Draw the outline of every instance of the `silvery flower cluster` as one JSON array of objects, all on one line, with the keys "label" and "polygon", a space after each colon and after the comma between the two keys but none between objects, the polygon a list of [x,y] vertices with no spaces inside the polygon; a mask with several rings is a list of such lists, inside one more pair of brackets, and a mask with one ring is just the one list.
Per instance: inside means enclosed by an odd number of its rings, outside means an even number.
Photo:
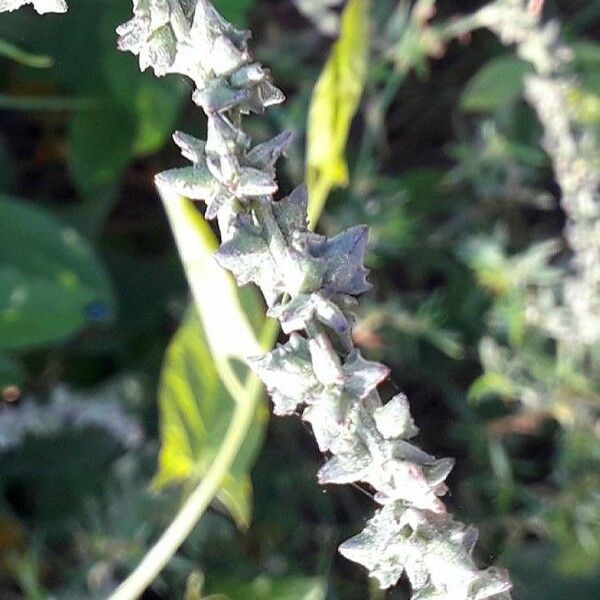
[{"label": "silvery flower cluster", "polygon": [[526,96],[536,111],[544,130],[543,146],[552,159],[557,180],[562,193],[561,204],[567,218],[565,236],[572,251],[571,272],[564,282],[562,293],[562,308],[559,312],[561,316],[556,322],[546,320],[543,316],[551,313],[543,303],[535,317],[554,338],[564,341],[569,347],[592,346],[600,341],[600,152],[594,132],[590,129],[578,128],[568,98],[574,94],[575,86],[569,79],[557,77],[530,76],[526,82]]},{"label": "silvery flower cluster", "polygon": [[13,11],[18,9],[23,6],[31,4],[36,11],[40,14],[51,13],[63,13],[67,11],[67,5],[65,0],[0,0],[0,12]]},{"label": "silvery flower cluster", "polygon": [[394,585],[405,571],[411,581],[414,600],[505,600],[510,598],[508,575],[495,569],[479,570],[471,556],[477,536],[475,530],[453,520],[440,498],[446,491],[445,480],[453,465],[452,459],[436,459],[409,442],[417,433],[406,398],[400,393],[384,404],[376,388],[390,373],[385,365],[365,360],[354,346],[350,334],[356,297],[369,289],[363,261],[368,231],[357,226],[330,239],[307,230],[307,192],[302,186],[280,201],[272,199],[277,187],[274,164],[290,142],[286,133],[254,146],[241,127],[241,116],[283,101],[283,94],[271,84],[269,72],[254,60],[247,47],[249,33],[232,28],[206,0],[134,0],[134,18],[119,28],[119,47],[138,54],[141,68],[151,67],[157,75],[179,73],[190,77],[197,87],[192,99],[205,111],[209,123],[206,142],[178,132],[173,138],[192,165],[158,174],[156,184],[189,198],[206,202],[206,216],[218,219],[222,242],[215,259],[233,273],[240,286],[253,281],[263,292],[270,316],[276,317],[290,340],[263,356],[249,359],[249,364],[266,385],[278,416],[301,412],[302,418],[311,424],[320,449],[328,457],[318,474],[321,484],[362,483],[372,489],[379,508],[362,533],[343,543],[339,549],[345,557],[364,565],[384,589]]},{"label": "silvery flower cluster", "polygon": [[[558,25],[552,21],[542,26],[539,15],[533,14],[522,0],[499,0],[474,14],[478,24],[493,30],[506,44],[516,44],[517,53],[532,64],[535,72],[525,78],[525,97],[535,110],[543,128],[543,145],[552,161],[557,182],[561,191],[561,205],[566,217],[565,236],[571,251],[567,275],[559,280],[559,285],[540,286],[527,302],[526,315],[528,322],[558,343],[558,353],[581,365],[581,371],[585,373],[585,365],[590,363],[589,353],[597,352],[600,341],[600,149],[595,131],[578,123],[573,101],[578,92],[577,80],[569,72],[570,49],[561,43]],[[521,401],[540,409],[539,394],[524,394]],[[527,403],[528,397],[536,398],[535,402]]]},{"label": "silvery flower cluster", "polygon": [[93,393],[79,393],[63,385],[54,388],[47,403],[42,403],[33,398],[27,398],[17,406],[0,406],[0,451],[5,451],[20,445],[29,437],[49,437],[70,429],[83,430],[94,429],[110,436],[126,448],[137,448],[143,440],[143,430],[138,420],[124,411],[122,407],[122,398],[135,383],[125,380],[111,383]]}]

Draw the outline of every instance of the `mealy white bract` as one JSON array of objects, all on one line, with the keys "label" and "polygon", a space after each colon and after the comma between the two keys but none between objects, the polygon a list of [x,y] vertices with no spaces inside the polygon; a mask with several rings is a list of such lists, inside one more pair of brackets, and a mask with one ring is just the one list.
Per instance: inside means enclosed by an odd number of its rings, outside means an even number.
[{"label": "mealy white bract", "polygon": [[0,12],[8,12],[16,10],[23,6],[31,4],[36,11],[40,14],[51,13],[63,13],[67,11],[67,4],[65,0],[0,0]]}]

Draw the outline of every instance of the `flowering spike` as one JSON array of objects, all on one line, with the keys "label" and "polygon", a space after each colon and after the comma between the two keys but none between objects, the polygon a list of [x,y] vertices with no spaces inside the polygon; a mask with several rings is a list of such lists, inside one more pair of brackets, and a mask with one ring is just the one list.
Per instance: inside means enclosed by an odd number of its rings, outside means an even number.
[{"label": "flowering spike", "polygon": [[219,188],[219,184],[210,174],[207,168],[203,166],[196,167],[188,167],[177,169],[168,170],[157,175],[155,179],[158,185],[166,185],[170,187],[179,194],[195,200],[202,200],[209,202],[213,199]]},{"label": "flowering spike", "polygon": [[307,192],[303,185],[278,202],[271,197],[277,189],[273,165],[291,142],[288,132],[252,147],[240,124],[243,113],[261,112],[284,97],[271,82],[268,70],[254,60],[247,47],[249,34],[231,27],[206,0],[134,0],[134,19],[120,28],[120,47],[139,55],[141,67],[151,66],[157,75],[178,72],[191,78],[196,85],[193,100],[204,109],[208,119],[206,144],[179,132],[173,138],[193,167],[171,170],[157,176],[157,184],[207,203],[207,218],[218,217],[222,242],[215,259],[233,273],[240,286],[253,281],[261,288],[271,314],[279,319],[285,332],[291,334],[287,343],[247,362],[270,391],[275,414],[283,415],[301,411],[303,420],[310,423],[320,449],[330,455],[317,476],[322,483],[366,482],[373,488],[376,502],[382,506],[360,534],[340,546],[341,553],[367,567],[383,588],[394,586],[404,571],[409,576],[415,598],[443,598],[447,600],[482,600],[496,594],[496,600],[508,598],[509,581],[504,573],[478,570],[472,558],[473,530],[453,521],[439,498],[446,490],[444,481],[453,465],[452,459],[436,459],[407,441],[417,434],[405,396],[398,395],[384,405],[376,388],[390,374],[386,366],[363,359],[351,339],[352,310],[356,297],[370,289],[363,261],[367,243],[367,228],[357,226],[330,239],[307,231]]},{"label": "flowering spike", "polygon": [[173,135],[173,140],[181,150],[182,155],[193,163],[196,164],[200,163],[201,164],[206,160],[205,151],[206,143],[180,131],[176,131]]},{"label": "flowering spike", "polygon": [[263,289],[274,289],[273,297],[283,291],[283,286],[277,275],[277,269],[266,242],[250,220],[240,217],[237,221],[235,234],[230,240],[222,244],[215,256],[220,265],[233,273],[239,285],[244,285],[251,282],[255,283]]}]

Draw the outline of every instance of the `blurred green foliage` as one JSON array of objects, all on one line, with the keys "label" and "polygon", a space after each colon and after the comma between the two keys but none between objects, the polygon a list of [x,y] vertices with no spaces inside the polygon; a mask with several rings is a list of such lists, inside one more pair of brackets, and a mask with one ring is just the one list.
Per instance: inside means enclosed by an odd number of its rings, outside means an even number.
[{"label": "blurred green foliage", "polygon": [[[85,390],[126,375],[129,382],[119,394],[119,406],[144,429],[144,441],[126,448],[100,428],[81,428],[75,411],[62,431],[30,431],[18,447],[7,447],[0,433],[0,598],[103,598],[132,568],[171,519],[182,497],[179,489],[157,493],[149,487],[158,462],[159,404],[173,411],[179,392],[159,383],[163,363],[199,378],[181,406],[203,421],[194,431],[187,416],[190,467],[201,478],[230,417],[234,402],[222,388],[196,318],[185,317],[189,301],[185,280],[153,183],[153,174],[180,162],[168,138],[177,127],[202,137],[204,125],[188,98],[191,88],[184,80],[141,74],[133,57],[116,51],[114,28],[129,17],[130,2],[81,0],[65,15],[36,16],[31,9],[0,17],[0,372],[0,385],[7,401],[21,395],[42,408],[62,382]],[[539,145],[540,125],[521,97],[524,65],[485,31],[456,42],[435,37],[451,15],[474,10],[480,2],[440,2],[435,16],[430,1],[416,3],[372,0],[371,51],[363,100],[340,152],[348,166],[348,189],[333,191],[320,227],[329,234],[364,221],[371,227],[369,264],[375,291],[358,314],[356,336],[366,354],[392,365],[395,384],[408,394],[428,452],[458,456],[449,503],[462,519],[480,525],[482,561],[504,563],[512,569],[517,600],[592,598],[600,596],[600,444],[597,430],[569,428],[557,413],[519,413],[513,400],[536,379],[546,399],[568,390],[598,402],[598,391],[567,365],[558,373],[549,359],[553,349],[526,329],[522,307],[532,286],[564,277],[564,256],[545,240],[560,237],[564,223],[549,162]],[[248,486],[235,502],[220,501],[248,531],[242,536],[222,510],[210,511],[144,598],[206,597],[351,600],[373,596],[362,574],[335,554],[338,541],[359,529],[371,499],[353,489],[318,489],[314,478],[320,456],[300,422],[270,420],[261,452],[262,415],[239,475],[246,476],[253,461],[254,511],[250,520]],[[289,101],[269,115],[248,120],[254,138],[262,140],[286,127],[297,135],[279,176],[284,190],[304,180],[304,141],[310,98],[332,43],[287,0],[221,0],[214,3],[238,25],[253,25],[256,51],[285,89]],[[599,131],[597,13],[591,1],[546,2],[548,14],[560,18],[575,55],[572,66],[581,85],[571,100],[586,127]],[[0,419],[25,417],[24,401],[1,406]],[[250,320],[260,326],[262,307],[245,298]],[[499,342],[512,344],[519,352],[508,357]],[[388,598],[407,598],[401,585]]]},{"label": "blurred green foliage", "polygon": [[92,322],[108,320],[113,313],[114,303],[110,282],[103,266],[92,249],[76,230],[60,223],[44,210],[4,196],[0,200],[0,218],[4,235],[0,241],[0,258],[3,262],[0,277],[0,297],[3,301],[0,310],[0,350],[12,350],[37,347],[62,340]]}]

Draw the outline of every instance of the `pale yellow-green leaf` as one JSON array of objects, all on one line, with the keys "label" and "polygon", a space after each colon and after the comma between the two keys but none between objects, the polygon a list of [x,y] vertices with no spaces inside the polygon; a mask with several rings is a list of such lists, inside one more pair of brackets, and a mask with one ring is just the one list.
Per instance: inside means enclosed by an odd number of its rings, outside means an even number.
[{"label": "pale yellow-green leaf", "polygon": [[307,148],[307,185],[309,193],[309,222],[313,228],[323,208],[329,192],[335,187],[348,185],[348,169],[345,157],[345,151],[351,124],[359,106],[365,83],[368,65],[369,39],[369,0],[349,0],[343,12],[339,39],[335,43],[313,92],[308,119]]},{"label": "pale yellow-green leaf", "polygon": [[[255,401],[249,394],[262,394],[260,387],[248,385],[252,376],[243,364],[247,357],[264,352],[243,305],[258,307],[262,315],[262,308],[253,290],[245,290],[245,303],[230,275],[218,266],[213,256],[217,246],[217,240],[209,225],[189,200],[161,190],[167,212],[193,293],[194,303],[173,339],[165,356],[159,388],[161,443],[158,472],[154,480],[154,486],[160,488],[173,483],[182,483],[189,487],[201,480],[210,467],[226,435],[238,405]],[[221,483],[216,499],[232,516],[241,529],[249,525],[251,514],[251,484],[249,473],[261,443],[268,414],[265,402],[260,401],[236,459]],[[256,330],[263,330],[265,322],[263,316],[254,315]]]},{"label": "pale yellow-green leaf", "polygon": [[211,351],[216,358],[236,358],[243,361],[249,356],[254,356],[263,352],[248,318],[243,310],[237,288],[230,274],[221,268],[214,259],[214,253],[218,247],[218,242],[212,230],[201,214],[196,209],[191,201],[183,198],[176,197],[168,199],[166,203],[170,221],[177,240],[182,259],[198,311],[203,324]]},{"label": "pale yellow-green leaf", "polygon": [[[153,482],[154,487],[158,489],[174,483],[194,484],[206,474],[224,438],[236,408],[237,401],[233,399],[221,381],[201,324],[194,309],[190,310],[170,344],[165,355],[159,386],[160,435],[161,443],[158,472]],[[250,522],[251,508],[251,485],[249,474],[261,444],[267,420],[267,410],[265,402],[259,402],[254,418],[234,463],[225,477],[215,499],[231,514],[239,528],[247,528]]]}]

